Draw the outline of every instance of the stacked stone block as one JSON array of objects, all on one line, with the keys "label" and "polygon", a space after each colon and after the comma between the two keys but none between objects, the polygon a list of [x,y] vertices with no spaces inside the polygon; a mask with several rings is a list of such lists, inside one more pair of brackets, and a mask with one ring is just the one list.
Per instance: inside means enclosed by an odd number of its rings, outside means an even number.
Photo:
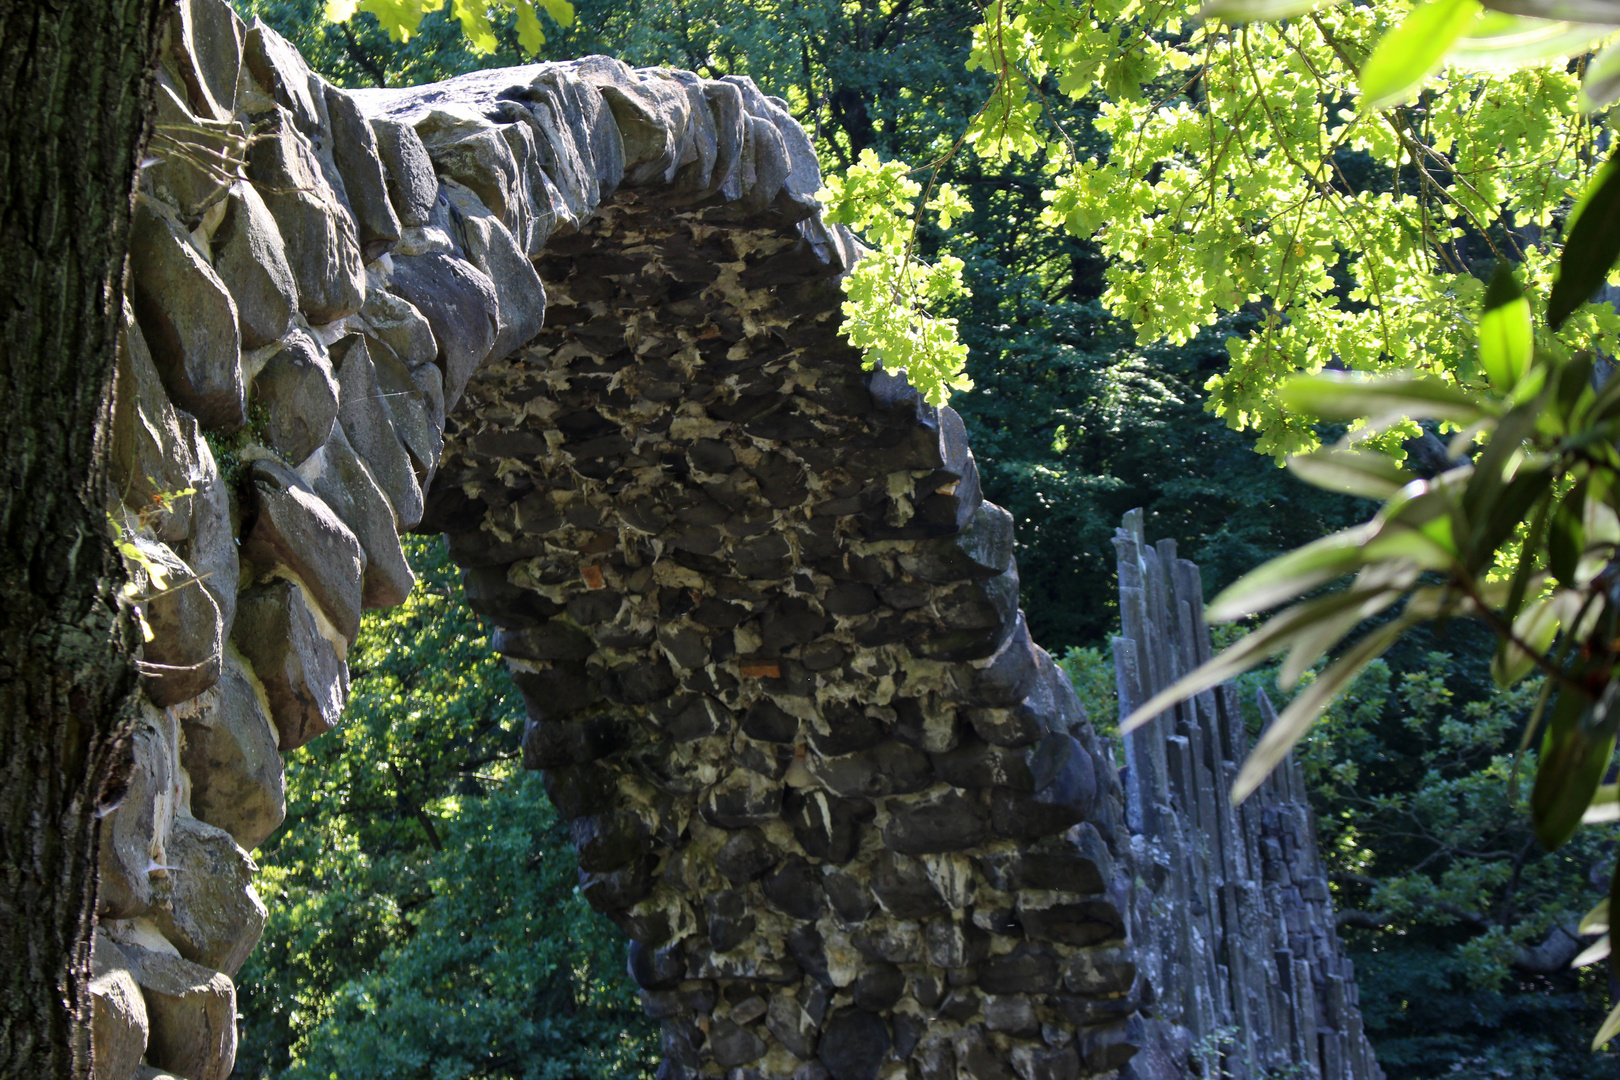
[{"label": "stacked stone block", "polygon": [[[1242,805],[1234,808],[1227,795],[1250,747],[1235,686],[1228,682],[1160,715],[1125,738],[1123,780],[1133,861],[1145,886],[1135,895],[1139,930],[1138,962],[1158,992],[1158,1044],[1185,1048],[1208,1074],[1247,1080],[1290,1070],[1309,1080],[1381,1080],[1382,1074],[1362,1026],[1353,967],[1340,941],[1302,771],[1291,755]],[[1210,631],[1203,620],[1203,588],[1197,566],[1176,556],[1174,540],[1145,544],[1141,511],[1136,509],[1116,532],[1123,636],[1113,641],[1121,717],[1211,656]],[[1276,716],[1262,691],[1257,704],[1268,724]]]},{"label": "stacked stone block", "polygon": [[113,430],[110,501],[148,638],[125,797],[104,824],[94,965],[96,1076],[222,1080],[233,1068],[236,973],[264,925],[250,853],[285,817],[282,756],[339,723],[361,611],[401,602],[414,582],[397,538],[408,529],[443,531],[529,707],[523,750],[572,828],[585,896],[630,934],[630,969],[664,1030],[664,1077],[798,1078],[1181,1076],[1190,1063],[1164,1054],[1139,956],[1148,942],[1122,791],[1066,679],[1029,637],[1019,610],[1010,516],[983,500],[960,417],[922,402],[901,373],[867,372],[837,333],[840,276],[857,254],[848,235],[821,222],[814,150],[782,105],[744,79],[711,80],[595,59],[472,75],[417,90],[344,92],[327,85],[267,26],[244,24],[223,0],[182,0],[170,18],[158,81],[157,131],[139,185]]}]

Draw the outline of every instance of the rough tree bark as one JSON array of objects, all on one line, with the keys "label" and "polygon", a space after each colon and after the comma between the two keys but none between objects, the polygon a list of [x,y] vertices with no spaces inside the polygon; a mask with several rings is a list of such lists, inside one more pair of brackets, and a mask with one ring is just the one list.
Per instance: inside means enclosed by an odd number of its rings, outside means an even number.
[{"label": "rough tree bark", "polygon": [[0,1076],[54,1079],[88,1075],[88,963],[94,908],[97,817],[121,756],[120,718],[135,681],[128,624],[115,603],[121,570],[109,543],[103,491],[105,439],[134,171],[146,134],[163,0],[0,0],[0,243],[0,891]]}]

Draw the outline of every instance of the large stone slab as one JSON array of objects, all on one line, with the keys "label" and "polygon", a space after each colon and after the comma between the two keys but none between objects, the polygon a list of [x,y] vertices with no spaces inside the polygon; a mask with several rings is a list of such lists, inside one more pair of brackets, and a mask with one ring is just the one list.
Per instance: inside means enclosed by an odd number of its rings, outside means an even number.
[{"label": "large stone slab", "polygon": [[142,991],[150,1025],[146,1063],[188,1080],[227,1080],[232,1070],[236,1053],[235,987],[228,976],[172,954],[125,943],[120,946]]},{"label": "large stone slab", "polygon": [[258,941],[268,912],[250,883],[258,867],[227,832],[183,814],[173,822],[168,848],[169,902],[152,913],[153,922],[186,959],[233,977]]},{"label": "large stone slab", "polygon": [[122,950],[100,930],[93,937],[91,978],[89,989],[92,1001],[91,1041],[94,1051],[91,1074],[92,1080],[131,1080],[139,1066],[147,1046],[149,1023],[144,998]]},{"label": "large stone slab", "polygon": [[130,279],[135,310],[146,343],[170,397],[207,427],[231,431],[246,421],[246,393],[240,362],[240,341],[237,312],[229,291],[202,253],[193,247],[185,230],[141,201],[137,201],[130,237]]},{"label": "large stone slab", "polygon": [[357,538],[296,472],[273,459],[261,458],[252,463],[250,476],[257,503],[255,519],[244,537],[243,552],[265,575],[283,569],[293,574],[307,587],[320,612],[341,637],[351,643],[358,632],[365,556]]},{"label": "large stone slab", "polygon": [[234,650],[226,650],[222,676],[215,688],[189,707],[179,710],[184,738],[181,761],[190,779],[192,814],[208,824],[227,831],[242,848],[250,850],[261,843],[280,825],[286,814],[284,769],[277,743],[277,733],[254,684],[252,671]]},{"label": "large stone slab", "polygon": [[301,587],[291,581],[275,580],[242,594],[232,640],[251,664],[263,688],[282,753],[289,752],[336,725],[348,691],[348,672],[337,642],[323,633]]}]

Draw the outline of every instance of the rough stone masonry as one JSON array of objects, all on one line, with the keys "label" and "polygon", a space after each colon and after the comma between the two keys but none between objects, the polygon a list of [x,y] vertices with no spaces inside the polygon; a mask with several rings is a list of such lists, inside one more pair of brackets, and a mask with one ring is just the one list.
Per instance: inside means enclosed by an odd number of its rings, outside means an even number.
[{"label": "rough stone masonry", "polygon": [[[1128,813],[1117,762],[1020,616],[1010,515],[984,500],[959,416],[924,403],[900,374],[870,373],[839,335],[840,277],[857,255],[850,237],[820,219],[816,156],[801,127],[749,81],[629,68],[606,58],[481,73],[414,90],[346,92],[327,85],[266,25],[244,25],[223,0],[182,0],[168,25],[153,153],[140,178],[112,442],[115,514],[133,545],[148,642],[129,793],[104,826],[94,988],[96,1076],[224,1080],[235,1058],[235,975],[264,925],[250,854],[285,817],[282,756],[339,723],[361,610],[400,603],[414,582],[397,537],[409,529],[443,532],[529,707],[523,750],[572,828],[585,896],[631,936],[629,967],[664,1032],[661,1077],[1038,1080],[1252,1074],[1284,1062],[1324,1080],[1377,1077],[1349,996],[1323,997],[1310,968],[1255,961],[1239,974],[1268,1007],[1239,1010],[1187,936],[1163,937],[1195,892],[1197,834],[1146,828]],[[1336,957],[1331,915],[1301,931]]]}]

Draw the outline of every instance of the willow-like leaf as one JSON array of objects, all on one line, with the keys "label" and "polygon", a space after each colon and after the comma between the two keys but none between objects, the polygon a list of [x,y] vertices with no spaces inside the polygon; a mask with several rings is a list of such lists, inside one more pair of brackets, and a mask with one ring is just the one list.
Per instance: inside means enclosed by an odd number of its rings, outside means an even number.
[{"label": "willow-like leaf", "polygon": [[1501,640],[1492,662],[1492,674],[1498,686],[1505,688],[1516,683],[1537,666],[1537,658],[1515,643],[1522,642],[1537,654],[1544,655],[1554,640],[1560,627],[1563,606],[1555,595],[1531,603],[1513,621],[1513,638]]},{"label": "willow-like leaf", "polygon": [[1290,690],[1314,663],[1338,644],[1363,621],[1385,610],[1401,598],[1417,581],[1420,571],[1414,565],[1402,563],[1370,566],[1363,570],[1347,593],[1361,595],[1364,599],[1340,612],[1301,629],[1290,648],[1277,676],[1277,685],[1284,690]]},{"label": "willow-like leaf", "polygon": [[1611,1038],[1620,1033],[1620,1004],[1616,1004],[1610,1012],[1594,1037],[1591,1047],[1594,1051],[1600,1050]]},{"label": "willow-like leaf", "polygon": [[1361,603],[1365,598],[1352,590],[1343,590],[1297,604],[1279,613],[1139,706],[1120,725],[1121,732],[1127,734],[1169,708],[1257,666],[1289,647],[1298,634],[1321,621],[1330,619],[1347,607]]},{"label": "willow-like leaf", "polygon": [[1595,905],[1582,919],[1578,926],[1578,934],[1583,935],[1608,933],[1610,929],[1610,899],[1606,896]]},{"label": "willow-like leaf", "polygon": [[1516,68],[1543,61],[1563,58],[1584,53],[1617,31],[1614,26],[1537,18],[1486,11],[1453,46],[1445,58],[1448,63],[1475,70],[1495,70]]},{"label": "willow-like leaf", "polygon": [[1362,377],[1346,373],[1327,372],[1290,378],[1278,391],[1279,400],[1286,409],[1330,421],[1351,421],[1369,417],[1396,414],[1413,419],[1446,420],[1461,424],[1469,424],[1489,414],[1489,408],[1471,392],[1429,376],[1405,377],[1382,376]]},{"label": "willow-like leaf", "polygon": [[1482,6],[1491,11],[1540,19],[1613,25],[1620,26],[1620,0],[1482,0]]},{"label": "willow-like leaf", "polygon": [[1610,957],[1610,935],[1605,931],[1600,938],[1587,947],[1572,960],[1570,966],[1577,969],[1597,962]]},{"label": "willow-like leaf", "polygon": [[1378,527],[1374,522],[1368,523],[1327,536],[1269,561],[1224,589],[1208,606],[1205,617],[1214,622],[1232,621],[1286,603],[1322,584],[1359,569],[1366,560],[1364,546],[1376,536]]},{"label": "willow-like leaf", "polygon": [[1415,475],[1399,467],[1386,455],[1370,451],[1339,448],[1323,448],[1307,454],[1293,455],[1287,459],[1288,468],[1306,482],[1322,489],[1384,501],[1390,498],[1406,484],[1416,479]]},{"label": "willow-like leaf", "polygon": [[1620,146],[1589,184],[1565,225],[1565,245],[1559,261],[1558,275],[1549,296],[1547,320],[1555,331],[1575,309],[1587,302],[1604,281],[1620,250],[1620,163]]},{"label": "willow-like leaf", "polygon": [[1620,821],[1620,785],[1600,785],[1582,819],[1582,824],[1597,824]]},{"label": "willow-like leaf", "polygon": [[1231,796],[1233,803],[1239,803],[1248,797],[1282,760],[1326,707],[1370,663],[1382,655],[1412,625],[1404,619],[1399,619],[1370,632],[1333,663],[1313,682],[1297,694],[1277,720],[1264,732],[1260,741],[1248,758],[1234,783]]},{"label": "willow-like leaf", "polygon": [[1317,9],[1334,6],[1343,0],[1213,0],[1203,8],[1201,14],[1204,19],[1218,19],[1233,23],[1272,21],[1298,16]]}]

